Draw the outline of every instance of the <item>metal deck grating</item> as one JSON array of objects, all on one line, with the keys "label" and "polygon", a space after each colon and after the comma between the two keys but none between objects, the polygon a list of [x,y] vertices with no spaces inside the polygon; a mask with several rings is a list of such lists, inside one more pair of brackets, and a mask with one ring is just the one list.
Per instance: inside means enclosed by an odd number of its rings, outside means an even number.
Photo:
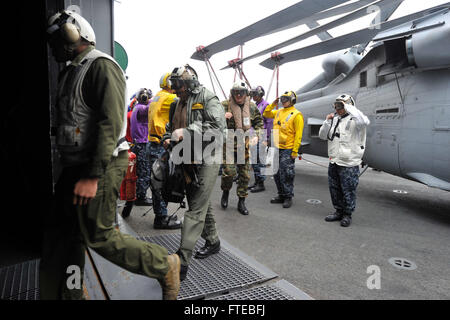
[{"label": "metal deck grating", "polygon": [[212,298],[209,300],[295,300],[295,298],[288,294],[280,288],[274,285],[267,285],[244,290],[235,292],[228,294]]},{"label": "metal deck grating", "polygon": [[[182,282],[178,298],[179,300],[192,299],[200,299],[214,295],[227,293],[233,290],[264,282],[276,276],[277,275],[265,275],[222,246],[221,251],[205,259],[198,260],[193,258],[190,265],[187,278]],[[158,244],[168,249],[169,253],[174,253],[178,250],[180,242],[180,234],[168,234],[166,235],[151,237],[138,237],[138,239]],[[204,245],[204,240],[200,239],[196,244],[195,251]]]},{"label": "metal deck grating", "polygon": [[40,260],[32,260],[22,263],[9,266],[0,269],[0,300],[39,300],[39,264]]}]

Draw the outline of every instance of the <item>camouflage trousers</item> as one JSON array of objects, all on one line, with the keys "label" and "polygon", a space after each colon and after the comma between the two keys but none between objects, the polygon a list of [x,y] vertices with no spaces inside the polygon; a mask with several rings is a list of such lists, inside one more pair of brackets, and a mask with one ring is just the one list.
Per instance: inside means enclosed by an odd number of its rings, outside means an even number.
[{"label": "camouflage trousers", "polygon": [[248,146],[245,149],[245,163],[241,164],[238,163],[238,158],[237,151],[235,148],[234,157],[234,161],[226,163],[225,147],[224,150],[224,154],[222,170],[221,183],[221,188],[223,191],[227,191],[231,190],[233,183],[234,178],[238,173],[237,187],[236,192],[238,197],[244,198],[248,196],[248,186],[250,179],[250,174],[249,151]]},{"label": "camouflage trousers", "polygon": [[148,153],[148,143],[138,143],[133,146],[132,152],[136,154],[136,166],[137,164],[136,172],[137,176],[136,187],[136,195],[137,199],[145,199],[147,191],[150,186],[150,180],[151,174]]},{"label": "camouflage trousers", "polygon": [[[167,205],[164,200],[160,197],[158,193],[152,190],[152,197],[154,214],[157,215],[167,215]],[[164,154],[164,147],[160,144],[154,142],[150,142],[149,145],[149,153],[148,151],[149,159],[149,166],[151,170],[151,168],[156,160],[160,157],[163,152]]]},{"label": "camouflage trousers", "polygon": [[295,169],[295,157],[293,160],[291,157],[292,149],[278,149],[279,159],[279,166],[278,170],[274,176],[274,179],[277,187],[278,195],[284,198],[292,198],[294,195],[293,191],[294,187]]},{"label": "camouflage trousers", "polygon": [[328,179],[329,187],[332,203],[337,212],[349,215],[351,215],[355,209],[356,205],[356,189],[359,182],[359,166],[349,167],[344,167],[330,162],[328,170]]}]

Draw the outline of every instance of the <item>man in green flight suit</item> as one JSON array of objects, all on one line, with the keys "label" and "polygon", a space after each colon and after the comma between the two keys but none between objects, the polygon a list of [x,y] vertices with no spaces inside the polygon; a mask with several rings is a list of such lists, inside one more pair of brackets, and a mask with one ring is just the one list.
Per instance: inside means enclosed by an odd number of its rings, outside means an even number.
[{"label": "man in green flight suit", "polygon": [[[249,91],[247,85],[242,81],[238,81],[232,85],[230,98],[222,103],[225,110],[225,115],[228,131],[224,152],[221,188],[223,192],[221,200],[221,205],[224,209],[228,207],[229,192],[232,187],[234,177],[238,172],[237,195],[239,199],[238,206],[238,211],[244,215],[248,215],[249,212],[245,205],[245,199],[248,195],[248,185],[250,178],[249,172],[250,168],[249,155],[249,145],[256,145],[264,127],[263,119],[256,105],[250,101]],[[251,140],[248,134],[251,127],[254,129],[254,135]]]},{"label": "man in green flight suit", "polygon": [[[175,300],[179,291],[179,279],[180,261],[177,254],[169,255],[167,249],[157,245],[138,240],[131,236],[123,234],[114,228],[117,200],[120,186],[128,165],[128,145],[125,139],[126,126],[125,77],[119,65],[108,55],[95,49],[95,34],[89,23],[79,14],[69,11],[63,11],[49,18],[48,39],[53,55],[57,62],[71,62],[63,70],[59,77],[56,105],[57,123],[56,143],[59,153],[62,172],[56,184],[52,210],[45,216],[43,252],[40,268],[40,299],[83,299],[83,274],[85,262],[85,250],[89,247],[108,260],[131,272],[157,279],[162,287],[163,299]],[[71,270],[81,271],[79,284],[70,285]]]},{"label": "man in green flight suit", "polygon": [[[195,253],[195,258],[202,259],[220,251],[220,243],[210,199],[218,174],[221,158],[221,149],[226,126],[223,108],[215,94],[208,90],[199,83],[197,75],[194,69],[188,65],[174,69],[170,77],[171,85],[179,99],[176,103],[172,103],[169,116],[169,122],[166,127],[166,132],[163,137],[164,145],[167,148],[171,142],[176,144],[171,155],[174,157],[176,147],[184,144],[183,155],[190,154],[188,158],[184,158],[182,162],[183,170],[196,171],[195,178],[196,183],[186,180],[186,197],[189,208],[185,213],[181,231],[181,243],[178,251],[181,261],[181,267],[180,280],[184,280],[187,275],[189,263],[197,240],[201,237],[205,239],[205,246]],[[210,157],[205,153],[211,150]],[[211,144],[217,147],[211,149]]]}]

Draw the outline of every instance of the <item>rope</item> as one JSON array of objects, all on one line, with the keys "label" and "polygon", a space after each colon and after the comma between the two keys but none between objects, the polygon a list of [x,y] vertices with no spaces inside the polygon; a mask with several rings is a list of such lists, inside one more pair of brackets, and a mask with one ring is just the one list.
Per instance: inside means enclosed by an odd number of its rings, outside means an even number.
[{"label": "rope", "polygon": [[[280,64],[279,66],[280,58],[280,53],[278,52],[276,52],[271,54],[271,59],[275,61],[275,65],[267,94],[267,97],[269,97],[269,94],[272,87],[273,81],[276,74],[276,80],[277,78],[276,85],[276,96],[275,98],[279,97],[279,74]],[[275,108],[278,109],[278,106]]]},{"label": "rope", "polygon": [[[225,99],[227,99],[227,97],[222,87],[215,71],[209,59],[206,54],[205,49],[204,51],[204,46],[200,46],[196,48],[198,53],[199,52],[202,53],[204,58],[205,63],[208,71],[213,89],[215,94],[217,95],[213,82],[215,80],[220,88]],[[211,70],[214,77],[214,80],[213,78],[212,74],[211,76]]]}]

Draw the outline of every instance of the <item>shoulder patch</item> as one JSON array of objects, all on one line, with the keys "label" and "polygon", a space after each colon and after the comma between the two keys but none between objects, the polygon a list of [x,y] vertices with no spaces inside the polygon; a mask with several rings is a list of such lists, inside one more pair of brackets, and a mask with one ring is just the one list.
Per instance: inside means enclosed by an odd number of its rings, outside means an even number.
[{"label": "shoulder patch", "polygon": [[203,104],[199,103],[197,103],[192,106],[192,110],[195,110],[204,109],[204,108]]}]

